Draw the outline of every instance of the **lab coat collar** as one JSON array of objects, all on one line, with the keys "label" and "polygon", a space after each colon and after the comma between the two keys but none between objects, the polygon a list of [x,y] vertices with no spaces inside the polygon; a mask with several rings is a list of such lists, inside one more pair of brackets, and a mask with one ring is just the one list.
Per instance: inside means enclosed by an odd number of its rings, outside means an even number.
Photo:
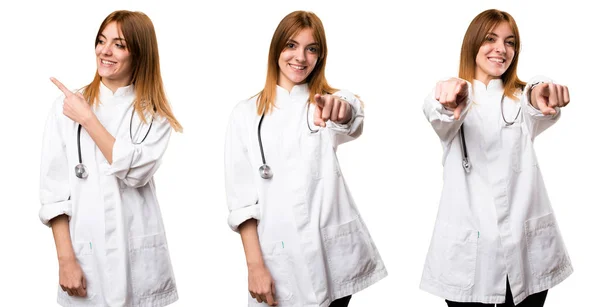
[{"label": "lab coat collar", "polygon": [[483,92],[498,91],[503,91],[504,88],[502,79],[498,78],[500,79],[494,79],[490,80],[487,86],[482,82],[478,80],[473,80],[473,85],[475,93],[479,91]]},{"label": "lab coat collar", "polygon": [[291,90],[289,93],[286,89],[277,85],[277,88],[276,93],[278,97],[284,97],[289,96],[290,98],[307,97],[308,97],[309,93],[309,91],[308,84],[304,83],[304,84],[295,85]]},{"label": "lab coat collar", "polygon": [[118,88],[114,93],[109,88],[105,86],[103,82],[100,82],[100,94],[101,96],[110,97],[123,97],[131,95],[135,94],[134,93],[134,86],[135,85],[131,84],[127,86]]}]

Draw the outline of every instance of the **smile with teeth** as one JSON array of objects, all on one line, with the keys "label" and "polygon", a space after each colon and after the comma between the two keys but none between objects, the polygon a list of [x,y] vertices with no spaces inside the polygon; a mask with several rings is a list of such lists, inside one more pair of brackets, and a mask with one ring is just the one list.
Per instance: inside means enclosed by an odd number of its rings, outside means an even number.
[{"label": "smile with teeth", "polygon": [[302,66],[290,64],[288,64],[290,67],[296,70],[302,70],[306,69],[306,66]]},{"label": "smile with teeth", "polygon": [[501,58],[488,58],[490,61],[502,64],[505,63],[505,59]]},{"label": "smile with teeth", "polygon": [[107,60],[101,60],[101,63],[107,65],[112,65],[116,64],[116,62],[112,62]]}]

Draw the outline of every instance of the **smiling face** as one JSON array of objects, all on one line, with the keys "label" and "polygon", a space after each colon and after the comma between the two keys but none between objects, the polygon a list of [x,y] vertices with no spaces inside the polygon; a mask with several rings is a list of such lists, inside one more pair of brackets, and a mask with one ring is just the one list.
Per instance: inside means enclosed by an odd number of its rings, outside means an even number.
[{"label": "smiling face", "polygon": [[127,47],[127,44],[121,31],[116,22],[110,22],[104,29],[97,39],[96,49],[97,69],[98,73],[102,79],[102,83],[114,92],[120,87],[126,86],[130,84],[132,76],[132,57]]},{"label": "smiling face", "polygon": [[315,67],[317,63],[319,55],[319,47],[313,36],[313,30],[309,28],[305,28],[298,32],[295,36],[288,40],[286,46],[280,54],[278,61],[279,72],[277,84],[289,91],[296,85],[304,83]]},{"label": "smiling face", "polygon": [[500,78],[505,73],[512,63],[515,53],[515,35],[507,22],[501,22],[487,34],[483,43],[480,47],[476,57],[476,62],[475,79],[480,81],[487,85],[490,80]]}]

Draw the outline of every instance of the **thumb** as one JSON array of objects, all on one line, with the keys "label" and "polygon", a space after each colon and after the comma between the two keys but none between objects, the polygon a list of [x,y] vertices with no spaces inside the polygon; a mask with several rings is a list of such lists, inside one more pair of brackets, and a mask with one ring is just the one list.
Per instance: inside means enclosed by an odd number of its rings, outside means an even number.
[{"label": "thumb", "polygon": [[460,103],[455,109],[453,113],[454,113],[454,119],[457,120],[459,119],[463,109],[464,109],[465,103]]},{"label": "thumb", "polygon": [[536,101],[539,109],[544,115],[548,115],[555,114],[556,112],[553,108],[548,106],[548,104],[547,99],[544,99],[544,97],[537,97]]},{"label": "thumb", "polygon": [[271,294],[273,298],[274,304],[276,307],[278,304],[278,303],[276,299],[275,284],[273,281],[271,284]]}]

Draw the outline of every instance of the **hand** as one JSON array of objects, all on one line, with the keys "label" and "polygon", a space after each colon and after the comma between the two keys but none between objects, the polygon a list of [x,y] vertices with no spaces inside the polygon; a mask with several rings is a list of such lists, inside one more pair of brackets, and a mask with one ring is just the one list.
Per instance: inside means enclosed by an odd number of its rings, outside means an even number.
[{"label": "hand", "polygon": [[352,108],[348,102],[337,96],[327,94],[325,95],[316,94],[315,97],[316,106],[314,114],[314,124],[321,127],[325,127],[328,120],[332,121],[339,124],[346,124],[352,119]]},{"label": "hand", "polygon": [[85,100],[84,96],[80,92],[74,93],[72,92],[64,86],[61,82],[54,78],[49,79],[62,91],[65,96],[63,107],[63,114],[68,117],[72,120],[84,126],[94,115],[89,104]]},{"label": "hand", "polygon": [[277,306],[278,302],[275,299],[275,287],[274,282],[267,268],[263,265],[248,269],[248,288],[252,298],[256,299],[260,303],[264,302],[271,306]]},{"label": "hand", "polygon": [[459,118],[462,111],[465,107],[468,95],[468,85],[466,81],[461,79],[456,78],[452,78],[445,81],[441,81],[437,83],[436,88],[435,95],[435,99],[439,101],[443,106],[447,110],[453,111],[455,121]]},{"label": "hand", "polygon": [[545,115],[552,115],[556,113],[555,107],[563,107],[569,104],[570,100],[569,91],[567,86],[560,85],[551,83],[541,83],[534,87],[530,94],[530,98],[532,106],[541,111]]},{"label": "hand", "polygon": [[63,291],[65,291],[70,296],[87,297],[87,286],[85,277],[82,270],[80,266],[76,260],[70,260],[68,261],[63,261],[59,263],[59,283]]}]

